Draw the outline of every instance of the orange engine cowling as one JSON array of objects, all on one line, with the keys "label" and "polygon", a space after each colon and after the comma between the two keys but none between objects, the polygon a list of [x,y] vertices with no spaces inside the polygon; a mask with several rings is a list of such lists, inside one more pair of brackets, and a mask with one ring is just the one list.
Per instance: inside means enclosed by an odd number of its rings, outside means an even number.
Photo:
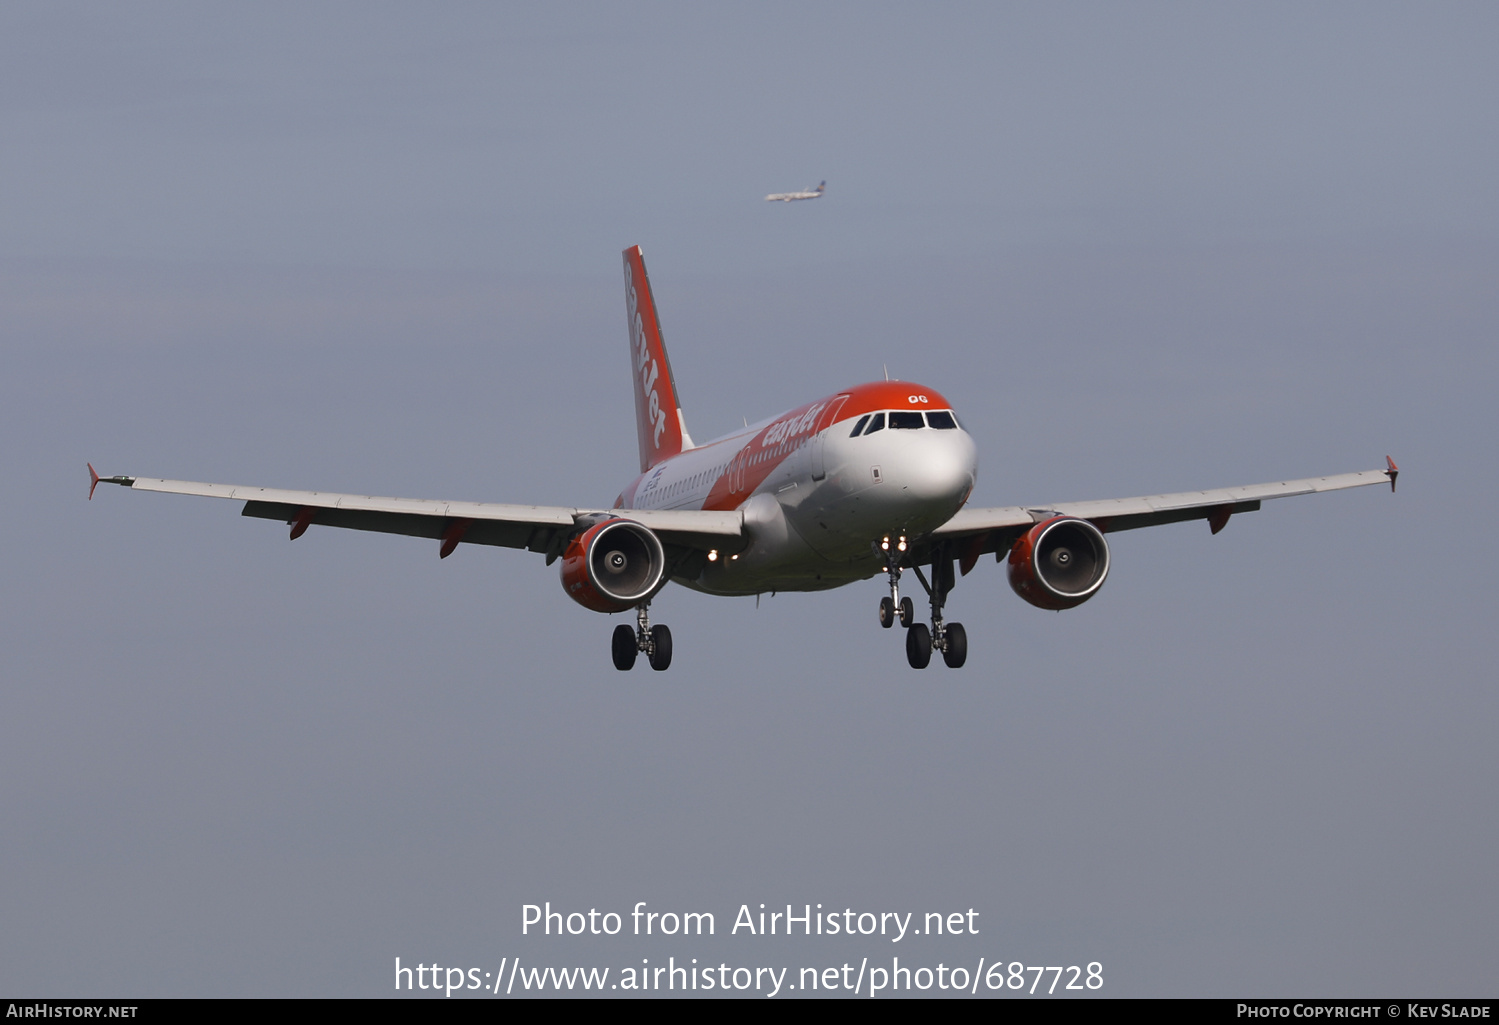
[{"label": "orange engine cowling", "polygon": [[1109,549],[1102,533],[1090,521],[1068,516],[1058,516],[1037,524],[1013,543],[1008,560],[1008,577],[1012,589],[1027,602],[1043,609],[1058,610],[1075,607],[1088,599],[1102,586],[1109,570]]},{"label": "orange engine cowling", "polygon": [[568,596],[590,610],[609,613],[624,611],[652,597],[665,584],[665,556],[661,543],[653,532],[641,524],[622,519],[611,519],[594,525],[570,541],[561,560],[561,581]]}]

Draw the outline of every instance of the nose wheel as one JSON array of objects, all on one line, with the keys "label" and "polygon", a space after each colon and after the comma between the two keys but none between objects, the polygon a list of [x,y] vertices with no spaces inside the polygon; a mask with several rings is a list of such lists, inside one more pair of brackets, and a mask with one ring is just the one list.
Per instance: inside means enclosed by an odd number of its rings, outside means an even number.
[{"label": "nose wheel", "polygon": [[909,597],[901,598],[898,603],[893,597],[886,597],[881,599],[879,610],[879,617],[880,625],[884,628],[890,628],[898,620],[903,627],[909,627],[914,619],[914,607]]},{"label": "nose wheel", "polygon": [[635,630],[624,624],[616,626],[612,636],[612,656],[615,669],[625,672],[633,668],[639,654],[644,653],[652,669],[662,672],[669,667],[672,657],[672,639],[670,629],[663,624],[650,625],[648,614],[649,601],[637,607],[637,625]]}]

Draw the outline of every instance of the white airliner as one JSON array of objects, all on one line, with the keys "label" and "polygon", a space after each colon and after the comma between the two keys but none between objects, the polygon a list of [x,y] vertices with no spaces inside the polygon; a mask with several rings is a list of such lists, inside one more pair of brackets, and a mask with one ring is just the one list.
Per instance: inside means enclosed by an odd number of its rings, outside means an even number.
[{"label": "white airliner", "polygon": [[788,202],[802,200],[808,200],[820,198],[824,194],[826,182],[825,179],[814,189],[795,192],[772,194],[765,196],[766,201],[777,201]]},{"label": "white airliner", "polygon": [[[443,559],[461,543],[528,549],[559,563],[565,594],[587,609],[605,613],[636,611],[636,625],[614,628],[613,664],[629,670],[643,651],[653,669],[666,670],[673,654],[670,630],[647,619],[651,600],[669,580],[708,594],[736,595],[829,589],[880,575],[889,583],[878,609],[881,627],[902,623],[909,665],[924,669],[936,650],[950,668],[964,665],[967,632],[943,616],[950,590],[986,553],[1007,564],[1009,584],[1024,601],[1048,611],[1075,607],[1099,592],[1110,569],[1106,533],[1194,519],[1206,520],[1216,535],[1234,513],[1255,511],[1267,499],[1387,483],[1394,489],[1398,468],[1387,456],[1385,468],[1318,478],[1156,496],[992,508],[963,508],[977,478],[976,446],[946,399],[928,386],[879,380],[835,392],[702,445],[688,435],[639,246],[624,251],[624,274],[641,473],[624,487],[609,509],[397,499],[119,476],[101,478],[90,464],[90,497],[100,481],[148,491],[226,498],[245,502],[242,515],[285,522],[294,541],[315,524],[436,539]],[[916,621],[911,598],[900,596],[900,579],[909,569],[930,601],[930,625]]]}]

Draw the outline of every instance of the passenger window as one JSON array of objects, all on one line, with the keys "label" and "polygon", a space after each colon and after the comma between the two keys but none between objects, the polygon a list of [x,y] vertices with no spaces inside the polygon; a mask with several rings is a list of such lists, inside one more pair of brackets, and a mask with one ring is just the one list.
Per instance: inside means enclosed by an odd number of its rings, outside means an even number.
[{"label": "passenger window", "polygon": [[864,433],[866,436],[875,432],[881,430],[885,427],[885,414],[882,412],[874,414],[872,419],[868,427]]},{"label": "passenger window", "polygon": [[920,429],[925,426],[922,413],[918,411],[892,411],[889,415],[889,426],[893,429]]},{"label": "passenger window", "polygon": [[870,415],[866,414],[858,422],[852,431],[849,437],[856,437],[860,435],[866,424],[870,419]]},{"label": "passenger window", "polygon": [[951,411],[933,411],[926,414],[929,425],[933,428],[944,430],[957,428],[957,424]]}]

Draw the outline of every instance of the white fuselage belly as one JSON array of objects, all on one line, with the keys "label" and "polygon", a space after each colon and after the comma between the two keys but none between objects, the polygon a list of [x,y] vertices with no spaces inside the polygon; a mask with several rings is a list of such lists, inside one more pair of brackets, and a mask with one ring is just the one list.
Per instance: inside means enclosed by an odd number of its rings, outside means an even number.
[{"label": "white fuselage belly", "polygon": [[768,474],[737,507],[744,512],[749,545],[741,552],[711,560],[697,577],[672,577],[678,583],[694,590],[723,595],[745,595],[777,590],[821,590],[868,578],[884,570],[873,548],[882,536],[915,536],[937,528],[961,508],[972,489],[977,473],[976,446],[964,430],[885,430],[862,437],[849,437],[852,420],[843,420],[776,453],[752,452],[763,423],[671,457],[638,479],[620,498],[621,507],[645,509],[700,509],[721,476],[734,473],[735,457],[773,462]]}]

